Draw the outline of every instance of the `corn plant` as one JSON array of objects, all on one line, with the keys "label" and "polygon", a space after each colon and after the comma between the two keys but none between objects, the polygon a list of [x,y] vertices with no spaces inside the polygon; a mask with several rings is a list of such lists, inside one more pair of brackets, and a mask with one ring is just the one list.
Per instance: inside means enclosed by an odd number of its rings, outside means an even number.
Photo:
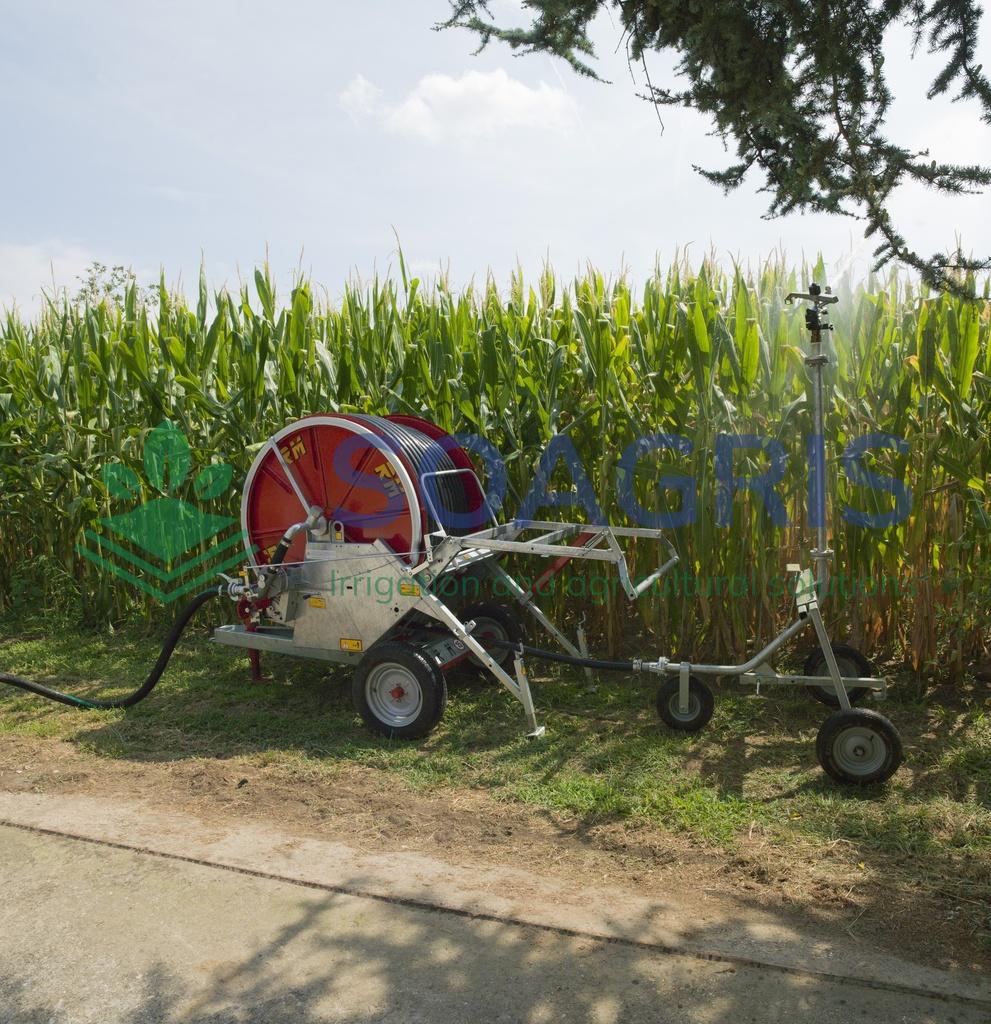
[{"label": "corn plant", "polygon": [[[266,269],[256,272],[252,288],[210,295],[202,275],[194,305],[162,284],[153,302],[131,287],[121,299],[52,303],[31,322],[8,311],[0,332],[0,603],[72,601],[93,621],[106,622],[135,609],[154,617],[153,605],[75,554],[82,533],[115,510],[100,473],[108,461],[139,469],[145,436],[166,418],[183,430],[198,464],[228,461],[241,481],[257,448],[275,429],[304,414],[325,411],[419,413],[449,430],[483,435],[501,451],[508,472],[506,515],[519,508],[545,445],[558,434],[572,439],[604,514],[623,522],[616,490],[619,455],[635,439],[663,431],[688,439],[690,452],[658,452],[642,461],[631,486],[637,503],[652,513],[677,511],[678,500],[657,485],[661,475],[694,477],[697,515],[672,533],[683,559],[682,585],[641,599],[632,617],[613,594],[577,600],[553,594],[544,599],[576,612],[584,604],[612,650],[637,630],[668,652],[722,656],[740,652],[780,625],[790,610],[787,596],[768,584],[809,547],[805,439],[811,433],[810,388],[802,359],[805,339],[801,310],[784,304],[784,296],[823,271],[770,260],[753,272],[679,260],[655,271],[636,293],[625,278],[609,280],[593,269],[566,283],[547,270],[530,286],[518,272],[504,294],[490,278],[481,289],[459,291],[412,277],[401,259],[399,277],[348,283],[338,305],[316,299],[310,283],[301,279],[281,303]],[[827,605],[834,629],[880,654],[903,656],[919,670],[943,654],[959,671],[988,639],[991,376],[987,282],[983,302],[933,294],[892,276],[888,281],[838,281],[825,431],[835,569],[857,592]],[[744,490],[734,497],[730,524],[718,525],[715,456],[720,435],[755,434],[781,443],[789,459],[778,485],[789,525],[774,525],[759,497]],[[841,456],[851,441],[873,432],[905,438],[907,451],[872,450],[873,469],[909,484],[913,501],[907,518],[879,530],[851,524],[839,515],[844,505],[875,514],[891,511],[892,495],[852,481]],[[737,451],[734,474],[760,473],[767,463],[759,449]],[[634,573],[649,573],[659,553],[645,543],[632,556]],[[231,493],[226,511],[236,515],[239,495]],[[563,466],[554,481],[571,486]]]}]

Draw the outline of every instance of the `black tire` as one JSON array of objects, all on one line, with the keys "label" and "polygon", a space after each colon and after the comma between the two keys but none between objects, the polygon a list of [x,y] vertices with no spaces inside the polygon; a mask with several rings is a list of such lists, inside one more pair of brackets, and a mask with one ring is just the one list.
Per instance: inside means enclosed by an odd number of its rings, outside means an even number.
[{"label": "black tire", "polygon": [[[471,635],[485,645],[486,639],[506,640],[514,644],[526,643],[526,633],[518,616],[507,606],[490,602],[479,602],[466,607],[458,613],[460,619],[464,624],[474,620],[477,624]],[[513,655],[511,650],[504,648],[494,648],[489,651],[490,655],[503,669],[512,661]],[[477,674],[482,674],[485,670],[483,663],[472,653],[463,663],[467,669]]]},{"label": "black tire", "polygon": [[659,716],[666,725],[675,730],[687,732],[699,732],[710,720],[714,710],[714,698],[711,689],[694,676],[689,676],[689,711],[683,714],[679,709],[680,680],[675,676],[661,682],[657,692],[657,709]]},{"label": "black tire", "polygon": [[[832,644],[832,649],[837,660],[841,677],[846,678],[868,677],[873,676],[873,668],[869,661],[854,647],[844,644]],[[808,654],[804,664],[803,674],[807,676],[829,676],[829,670],[821,648],[817,647]],[[823,686],[814,685],[806,687],[814,699],[827,706],[835,708],[841,707],[833,685]],[[867,687],[847,688],[847,696],[852,705],[856,704],[871,692]]]},{"label": "black tire", "polygon": [[352,678],[352,699],[355,709],[369,728],[389,738],[413,739],[425,736],[434,728],[443,714],[447,700],[447,685],[442,671],[411,645],[400,642],[385,642],[372,647],[357,666]]},{"label": "black tire", "polygon": [[903,761],[903,747],[897,729],[886,717],[870,709],[852,708],[835,712],[826,719],[819,731],[816,742],[816,751],[819,762],[826,774],[835,780],[848,785],[865,786],[887,782]]}]

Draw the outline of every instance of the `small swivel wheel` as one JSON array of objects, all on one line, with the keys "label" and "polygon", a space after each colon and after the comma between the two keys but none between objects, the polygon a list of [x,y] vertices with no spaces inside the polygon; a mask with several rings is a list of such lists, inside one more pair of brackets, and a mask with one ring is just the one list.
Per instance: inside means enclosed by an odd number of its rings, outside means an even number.
[{"label": "small swivel wheel", "polygon": [[[526,643],[526,635],[523,625],[517,615],[507,606],[491,602],[480,602],[466,607],[459,612],[459,617],[464,624],[473,621],[477,624],[470,635],[487,648],[492,659],[502,668],[506,668],[513,659],[513,651],[503,647],[488,647],[491,641],[507,641],[515,645]],[[485,667],[475,654],[471,654],[464,664],[477,673],[485,672]]]},{"label": "small swivel wheel", "polygon": [[[843,644],[832,644],[832,648],[841,678],[873,677],[873,669],[869,661],[854,647]],[[830,676],[829,668],[821,648],[817,647],[808,654],[804,664],[804,675],[814,677]],[[808,691],[816,700],[830,707],[839,708],[840,704],[834,686],[830,684],[809,686]],[[871,691],[866,687],[847,687],[847,695],[851,705],[857,704]]]},{"label": "small swivel wheel", "polygon": [[402,642],[385,642],[372,647],[357,666],[352,679],[352,699],[356,710],[369,728],[389,738],[415,739],[425,736],[436,726],[446,708],[447,696],[446,680],[440,669],[413,646]]},{"label": "small swivel wheel", "polygon": [[687,732],[697,732],[703,729],[710,720],[714,710],[714,698],[712,692],[707,686],[694,676],[689,677],[688,709],[683,712],[680,707],[680,679],[675,676],[662,682],[658,688],[657,697],[657,709],[659,717],[672,729]]},{"label": "small swivel wheel", "polygon": [[902,742],[896,728],[886,717],[875,711],[867,709],[852,708],[837,711],[828,717],[821,727],[816,740],[816,753],[823,770],[834,780],[849,785],[864,786],[886,782],[895,772],[903,760]]}]

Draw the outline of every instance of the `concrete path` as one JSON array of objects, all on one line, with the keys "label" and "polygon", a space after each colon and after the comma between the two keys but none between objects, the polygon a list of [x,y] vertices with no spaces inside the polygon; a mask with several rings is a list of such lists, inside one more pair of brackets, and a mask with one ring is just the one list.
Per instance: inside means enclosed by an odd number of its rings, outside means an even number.
[{"label": "concrete path", "polygon": [[110,807],[77,798],[24,794],[0,794],[0,860],[3,866],[0,937],[0,1020],[5,1024],[149,1024],[153,1022],[432,1022],[696,1022],[929,1022],[975,1024],[991,1021],[991,991],[982,983],[883,958],[874,964],[828,952],[820,941],[771,929],[767,921],[709,923],[693,930],[678,907],[599,906],[600,894],[545,894],[530,875],[527,889],[514,888],[514,875],[471,884],[452,866],[401,853],[387,858],[350,851],[341,844],[297,839],[256,828],[204,834],[204,825],[136,806]]}]

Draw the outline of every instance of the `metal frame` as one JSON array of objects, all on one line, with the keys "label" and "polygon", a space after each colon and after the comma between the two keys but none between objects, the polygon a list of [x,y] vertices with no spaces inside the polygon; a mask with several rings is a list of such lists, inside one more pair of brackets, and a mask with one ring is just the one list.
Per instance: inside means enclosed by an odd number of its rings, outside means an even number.
[{"label": "metal frame", "polygon": [[[381,558],[376,568],[394,577],[416,580],[419,592],[397,624],[383,631],[378,640],[401,628],[412,610],[438,621],[523,705],[528,728],[527,736],[542,736],[545,728],[538,724],[527,673],[520,651],[514,657],[514,675],[506,671],[471,633],[475,623],[465,623],[428,586],[443,577],[476,565],[505,584],[511,596],[570,654],[581,658],[588,648],[575,646],[536,604],[533,593],[522,587],[495,559],[509,553],[603,561],[617,566],[631,599],[645,591],[679,561],[676,551],[659,530],[594,526],[594,539],[582,547],[559,543],[589,530],[585,525],[543,521],[516,521],[457,537],[440,530],[426,537],[426,558],[416,566],[410,566],[379,539],[372,546],[311,540],[304,563],[279,569],[284,583],[275,594],[267,581],[276,577],[267,566],[245,566],[242,584],[231,580],[231,597],[265,593],[288,602],[293,595],[312,591],[312,566],[322,561],[351,564],[371,547]],[[227,625],[214,630],[213,641],[224,645],[356,665],[363,655],[327,648],[295,644],[293,628],[263,625],[261,614],[254,615],[251,625]],[[624,552],[616,537],[645,537],[663,542],[671,556],[655,572],[635,586],[630,579]],[[533,540],[516,539],[533,530],[540,534]]]}]

